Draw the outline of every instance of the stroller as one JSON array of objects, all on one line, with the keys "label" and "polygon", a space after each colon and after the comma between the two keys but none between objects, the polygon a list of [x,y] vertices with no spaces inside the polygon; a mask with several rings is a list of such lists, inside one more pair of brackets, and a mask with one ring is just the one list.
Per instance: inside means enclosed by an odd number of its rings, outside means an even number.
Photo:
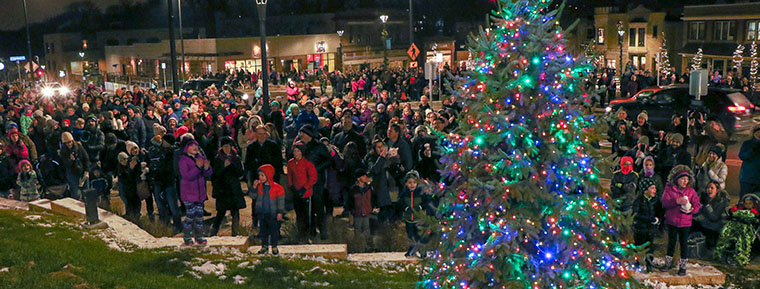
[{"label": "stroller", "polygon": [[62,164],[57,160],[47,154],[41,156],[34,166],[36,172],[39,177],[39,181],[41,186],[41,196],[51,200],[55,200],[67,197],[68,186]]},{"label": "stroller", "polygon": [[730,265],[739,266],[745,266],[751,261],[751,252],[753,243],[760,237],[760,206],[758,206],[760,199],[757,195],[749,194],[743,197],[741,202],[735,206],[730,211],[730,218],[728,222],[722,229],[714,255],[718,259],[723,261]]}]

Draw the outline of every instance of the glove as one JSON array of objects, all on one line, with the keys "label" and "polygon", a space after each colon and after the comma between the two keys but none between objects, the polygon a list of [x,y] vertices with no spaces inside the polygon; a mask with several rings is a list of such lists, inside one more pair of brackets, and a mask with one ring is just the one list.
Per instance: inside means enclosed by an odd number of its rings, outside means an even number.
[{"label": "glove", "polygon": [[303,197],[307,191],[306,188],[302,188],[299,190],[297,190],[297,194],[298,193],[300,197]]}]

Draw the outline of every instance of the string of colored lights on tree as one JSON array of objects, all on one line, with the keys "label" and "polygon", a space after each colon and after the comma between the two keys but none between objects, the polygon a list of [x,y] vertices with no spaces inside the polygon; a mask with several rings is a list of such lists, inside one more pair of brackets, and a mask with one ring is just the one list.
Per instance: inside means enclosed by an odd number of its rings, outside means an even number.
[{"label": "string of colored lights on tree", "polygon": [[590,140],[589,136],[597,120],[576,110],[574,104],[591,101],[580,85],[592,67],[567,53],[562,29],[557,20],[562,8],[552,10],[547,0],[500,0],[490,28],[470,37],[470,46],[474,67],[469,71],[457,93],[464,108],[459,117],[459,128],[443,140],[445,175],[439,186],[442,197],[438,212],[440,218],[430,226],[433,239],[434,255],[425,263],[423,288],[629,288],[637,285],[629,277],[625,264],[633,255],[634,247],[621,237],[625,234],[617,228],[630,225],[630,218],[616,212],[607,192],[601,189],[595,163],[587,146]]}]

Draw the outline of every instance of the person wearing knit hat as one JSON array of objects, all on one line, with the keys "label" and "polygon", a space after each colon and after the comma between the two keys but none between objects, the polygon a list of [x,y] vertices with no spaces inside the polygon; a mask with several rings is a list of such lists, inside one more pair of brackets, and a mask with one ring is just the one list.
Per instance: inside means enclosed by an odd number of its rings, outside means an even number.
[{"label": "person wearing knit hat", "polygon": [[690,168],[685,165],[678,165],[673,168],[668,176],[668,180],[662,198],[662,207],[666,210],[664,223],[668,228],[668,241],[665,264],[659,269],[662,271],[667,271],[673,266],[673,259],[677,242],[680,248],[680,257],[678,275],[683,276],[686,274],[686,265],[688,261],[689,251],[687,242],[690,229],[692,225],[692,217],[699,212],[701,205],[698,195],[692,186],[694,182],[693,174]]},{"label": "person wearing knit hat", "polygon": [[706,188],[709,182],[713,181],[719,184],[719,190],[725,190],[725,183],[728,172],[728,166],[722,161],[721,156],[723,152],[722,148],[714,145],[710,150],[706,159],[698,168],[696,178],[699,191],[705,191]]},{"label": "person wearing knit hat", "polygon": [[179,137],[189,132],[189,128],[183,125],[176,129],[176,130],[174,133],[175,137]]},{"label": "person wearing knit hat", "polygon": [[167,130],[162,126],[158,123],[154,123],[153,126],[153,135],[156,136],[161,136],[165,134],[166,134]]},{"label": "person wearing knit hat", "polygon": [[75,140],[73,136],[70,132],[63,132],[61,135],[61,145],[59,151],[59,158],[65,171],[66,178],[69,188],[70,196],[75,199],[81,199],[79,188],[84,185],[84,181],[88,176],[88,170],[90,167],[90,161],[89,156],[83,145]]},{"label": "person wearing knit hat", "polygon": [[648,121],[648,113],[645,111],[643,111],[639,113],[637,117],[637,122],[641,124],[643,121],[644,123]]},{"label": "person wearing knit hat", "polygon": [[167,143],[169,146],[173,146],[174,145],[176,141],[176,137],[173,134],[169,133],[165,133],[161,138],[162,141]]},{"label": "person wearing knit hat", "polygon": [[738,156],[742,161],[739,178],[740,186],[740,196],[742,197],[747,194],[754,193],[760,191],[760,124],[753,126],[752,133],[752,137],[742,143]]},{"label": "person wearing knit hat", "polygon": [[677,165],[686,165],[691,163],[691,155],[683,145],[683,136],[679,133],[674,133],[668,140],[668,146],[661,148],[660,154],[657,158],[662,162],[662,166],[658,167],[658,174],[665,176],[667,174]]},{"label": "person wearing knit hat", "polygon": [[301,134],[305,134],[312,138],[314,138],[316,135],[317,134],[313,126],[308,124],[306,124],[299,129],[299,133]]},{"label": "person wearing knit hat", "polygon": [[[658,193],[656,184],[654,180],[650,178],[642,178],[639,182],[638,186],[640,192],[633,204],[633,214],[635,215],[633,227],[634,235],[634,245],[641,246],[647,243],[653,244],[653,236],[655,236],[658,230],[660,221],[657,215],[656,209],[658,206],[659,199],[657,197]],[[647,274],[652,271],[653,264],[652,245],[647,248],[645,263]]]},{"label": "person wearing knit hat", "polygon": [[126,141],[125,143],[127,151],[131,156],[135,156],[139,154],[139,147],[135,142],[131,141]]},{"label": "person wearing knit hat", "polygon": [[617,206],[619,210],[624,212],[630,210],[633,202],[636,198],[638,179],[638,175],[633,168],[634,163],[632,158],[629,156],[623,156],[620,160],[620,169],[614,172],[611,180],[610,189],[610,197],[617,202]]}]

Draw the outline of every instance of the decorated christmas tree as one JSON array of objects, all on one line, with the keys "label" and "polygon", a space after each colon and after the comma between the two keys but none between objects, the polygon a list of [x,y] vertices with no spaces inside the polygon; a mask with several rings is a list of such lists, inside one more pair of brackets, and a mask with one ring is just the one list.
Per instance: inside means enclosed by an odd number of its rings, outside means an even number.
[{"label": "decorated christmas tree", "polygon": [[733,70],[736,71],[741,71],[741,68],[743,60],[743,55],[745,47],[741,44],[738,44],[737,48],[734,53],[733,56]]},{"label": "decorated christmas tree", "polygon": [[698,48],[698,50],[694,57],[692,59],[692,68],[693,70],[697,70],[702,69],[702,61],[703,55],[702,48]]},{"label": "decorated christmas tree", "polygon": [[750,52],[751,61],[750,68],[750,82],[753,86],[753,87],[757,84],[758,70],[757,50],[757,46],[755,41],[753,41],[751,45]]},{"label": "decorated christmas tree", "polygon": [[465,108],[459,116],[459,127],[443,140],[445,174],[439,186],[441,199],[437,214],[440,218],[430,226],[432,255],[425,262],[423,288],[629,288],[638,284],[629,278],[625,265],[634,252],[620,229],[630,226],[629,219],[616,211],[607,191],[601,188],[598,172],[588,144],[596,119],[577,110],[573,104],[587,101],[588,95],[581,91],[583,78],[592,67],[586,62],[567,54],[563,31],[558,22],[563,5],[556,10],[550,8],[550,1],[532,0],[498,0],[499,9],[493,12],[490,28],[470,37],[469,50],[474,57],[475,67],[465,76],[457,93]]},{"label": "decorated christmas tree", "polygon": [[662,42],[661,46],[659,50],[660,56],[659,61],[659,69],[660,75],[664,77],[669,75],[671,71],[671,65],[670,65],[665,34],[666,33],[662,32]]}]

